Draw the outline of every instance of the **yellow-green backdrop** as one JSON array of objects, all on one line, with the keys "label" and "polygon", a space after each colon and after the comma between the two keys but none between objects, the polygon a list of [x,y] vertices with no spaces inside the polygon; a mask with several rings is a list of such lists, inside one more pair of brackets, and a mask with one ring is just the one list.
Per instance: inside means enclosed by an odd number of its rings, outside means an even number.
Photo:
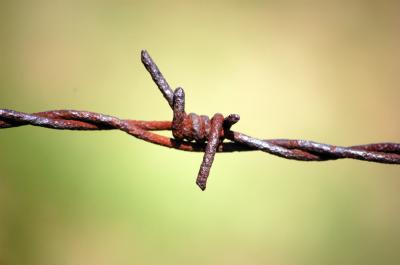
[{"label": "yellow-green backdrop", "polygon": [[[87,1],[38,0],[34,1],[0,1],[0,107],[32,112],[55,109],[89,110],[132,119],[161,120],[172,119],[171,111],[140,62],[140,49],[147,49],[156,61],[172,86],[182,86],[186,92],[188,111],[211,115],[216,112],[240,114],[242,119],[234,129],[262,138],[302,138],[342,145],[359,144],[384,141],[400,142],[399,104],[400,100],[400,26],[399,1]],[[88,132],[58,131],[28,126],[0,131],[0,264],[74,265],[79,264],[265,264],[288,265],[333,264],[400,264],[400,167],[349,160],[316,163],[290,161],[259,152],[217,155],[206,192],[201,192],[194,182],[202,157],[201,153],[186,153],[145,143],[118,131]]]}]

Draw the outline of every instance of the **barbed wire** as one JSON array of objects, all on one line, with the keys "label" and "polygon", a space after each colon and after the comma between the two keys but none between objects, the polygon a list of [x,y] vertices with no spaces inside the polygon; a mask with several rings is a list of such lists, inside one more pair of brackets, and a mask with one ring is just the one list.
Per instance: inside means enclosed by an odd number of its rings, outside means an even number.
[{"label": "barbed wire", "polygon": [[[185,112],[185,94],[183,89],[178,87],[174,92],[150,56],[144,49],[141,54],[142,62],[173,111],[173,121],[147,121],[122,119],[104,114],[85,111],[69,110],[54,110],[30,114],[6,109],[0,109],[0,129],[29,125],[62,130],[106,130],[117,129],[125,132],[139,139],[159,145],[185,151],[205,152],[196,182],[201,189],[205,191],[207,180],[216,152],[254,151],[258,150],[284,158],[303,161],[322,161],[349,158],[366,161],[390,164],[400,164],[400,143],[379,143],[344,147],[304,140],[276,139],[259,139],[231,130],[231,126],[238,122],[241,117],[237,114],[231,114],[226,117],[219,113],[215,114],[211,119],[204,115],[199,115]],[[157,134],[152,131],[172,130],[173,138]]]}]

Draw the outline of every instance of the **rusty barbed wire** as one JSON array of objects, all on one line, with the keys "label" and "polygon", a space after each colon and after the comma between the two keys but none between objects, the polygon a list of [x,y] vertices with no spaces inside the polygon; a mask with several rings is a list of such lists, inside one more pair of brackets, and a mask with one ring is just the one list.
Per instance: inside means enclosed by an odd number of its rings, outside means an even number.
[{"label": "rusty barbed wire", "polygon": [[[185,112],[185,94],[183,89],[178,87],[174,92],[150,56],[144,49],[141,53],[142,62],[173,111],[173,121],[147,121],[123,119],[99,113],[73,110],[54,110],[30,114],[6,109],[0,109],[0,129],[29,125],[62,130],[106,130],[117,129],[125,132],[141,140],[167,147],[185,151],[205,152],[196,182],[199,187],[204,190],[216,152],[253,151],[258,150],[284,158],[303,161],[322,161],[349,158],[366,161],[390,164],[400,164],[400,143],[379,143],[344,147],[303,140],[275,139],[259,139],[231,130],[231,126],[238,122],[241,117],[237,114],[231,114],[226,117],[217,112],[210,120],[208,116]],[[152,131],[171,130],[173,138],[157,134]],[[230,142],[224,142],[225,138]]]}]

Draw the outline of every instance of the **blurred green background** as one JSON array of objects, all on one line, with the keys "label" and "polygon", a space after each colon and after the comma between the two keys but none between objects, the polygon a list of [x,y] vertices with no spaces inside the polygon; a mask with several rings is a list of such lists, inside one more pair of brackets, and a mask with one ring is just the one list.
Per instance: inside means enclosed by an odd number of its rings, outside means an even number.
[{"label": "blurred green background", "polygon": [[[95,111],[132,119],[169,120],[173,114],[140,62],[140,49],[147,49],[159,65],[171,85],[185,87],[188,111],[211,115],[216,112],[241,114],[242,120],[233,128],[261,138],[302,138],[342,145],[387,141],[400,142],[399,102],[400,98],[400,26],[399,1],[87,1],[38,0],[34,1],[0,1],[0,107],[32,112],[55,109],[74,109]],[[343,264],[400,264],[400,167],[349,160],[315,163],[289,161],[259,152],[217,155],[206,192],[202,192],[194,183],[203,154],[181,152],[145,143],[118,131],[88,132],[56,131],[28,126],[0,131],[0,264],[97,264],[274,264],[278,265]]]}]

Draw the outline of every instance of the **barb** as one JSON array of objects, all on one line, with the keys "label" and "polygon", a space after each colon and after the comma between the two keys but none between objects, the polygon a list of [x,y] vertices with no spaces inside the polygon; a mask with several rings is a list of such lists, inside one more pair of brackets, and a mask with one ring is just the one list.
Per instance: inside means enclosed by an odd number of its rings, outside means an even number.
[{"label": "barb", "polygon": [[[54,110],[30,114],[6,109],[0,109],[0,129],[29,125],[62,130],[108,130],[117,129],[125,132],[139,139],[159,145],[184,151],[205,152],[196,182],[201,189],[205,190],[207,181],[216,152],[253,151],[257,150],[288,159],[304,161],[324,161],[348,158],[373,162],[389,164],[400,164],[400,143],[378,143],[345,147],[326,144],[303,140],[275,139],[259,139],[231,130],[232,126],[240,120],[239,114],[231,114],[226,117],[218,113],[214,115],[212,119],[204,115],[199,115],[185,112],[185,94],[183,88],[177,88],[174,92],[146,50],[141,53],[142,62],[173,111],[173,121],[147,121],[123,119],[99,113],[73,110]],[[157,134],[152,131],[167,130],[172,131],[173,138]]]}]

